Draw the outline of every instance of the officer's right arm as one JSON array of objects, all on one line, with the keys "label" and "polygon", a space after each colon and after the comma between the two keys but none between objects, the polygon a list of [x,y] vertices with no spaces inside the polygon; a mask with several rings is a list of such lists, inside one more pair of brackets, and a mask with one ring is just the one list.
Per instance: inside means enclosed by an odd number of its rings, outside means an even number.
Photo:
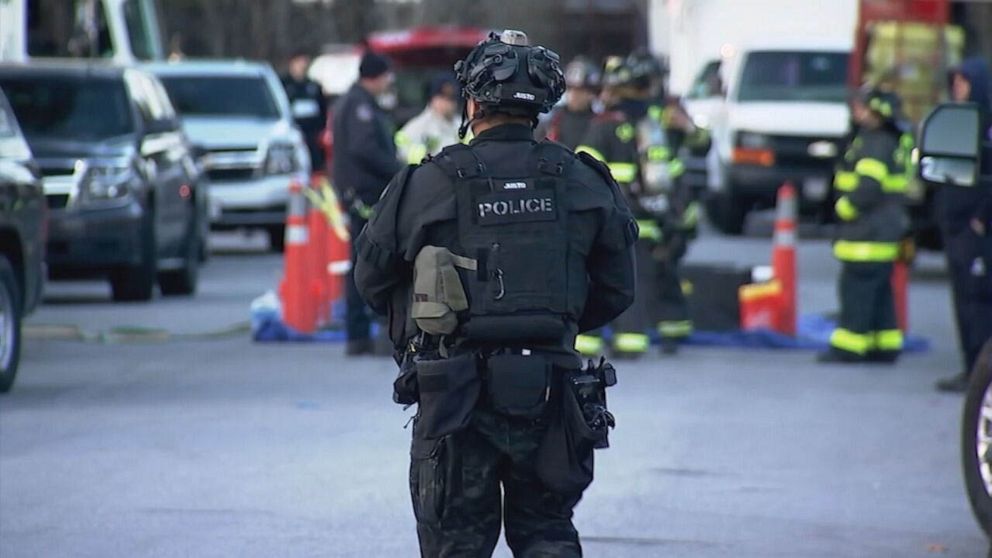
[{"label": "officer's right arm", "polygon": [[617,317],[633,303],[635,288],[635,260],[633,247],[638,235],[637,225],[616,185],[611,183],[610,188],[613,194],[613,205],[604,211],[604,218],[587,261],[587,271],[590,283],[585,308],[578,325],[581,332],[592,330],[605,325]]}]

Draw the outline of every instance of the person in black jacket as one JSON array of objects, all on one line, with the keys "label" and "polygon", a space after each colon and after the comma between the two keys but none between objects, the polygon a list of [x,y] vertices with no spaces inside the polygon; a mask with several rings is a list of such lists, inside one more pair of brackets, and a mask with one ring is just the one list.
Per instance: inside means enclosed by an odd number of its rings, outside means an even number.
[{"label": "person in black jacket", "polygon": [[287,74],[281,80],[293,110],[294,119],[304,136],[311,157],[311,168],[316,172],[326,172],[324,151],[320,143],[320,137],[324,130],[327,117],[327,103],[320,85],[306,76],[311,60],[305,52],[300,51],[292,55],[288,62]]},{"label": "person in black jacket", "polygon": [[952,286],[954,309],[963,361],[964,370],[953,376],[938,381],[936,387],[941,391],[963,392],[967,389],[969,375],[986,340],[992,337],[992,178],[992,81],[987,63],[979,58],[970,58],[950,73],[951,99],[956,102],[971,102],[980,105],[983,120],[982,125],[984,145],[980,165],[980,178],[976,186],[968,187],[947,185],[938,187],[936,199],[937,216],[943,238]]},{"label": "person in black jacket", "polygon": [[[395,129],[387,114],[378,103],[377,98],[391,87],[393,77],[388,59],[368,50],[360,61],[360,79],[336,102],[333,111],[334,156],[332,162],[332,182],[349,209],[351,238],[355,241],[371,213],[371,208],[379,198],[387,183],[401,169],[394,141]],[[365,306],[355,287],[353,270],[348,276],[346,297],[347,307],[346,328],[347,338],[346,355],[372,354],[374,345],[370,337],[371,322]],[[352,264],[357,256],[353,242]]]},{"label": "person in black jacket", "polygon": [[[475,137],[469,145],[455,144],[419,165],[411,165],[392,180],[360,238],[355,274],[360,293],[374,310],[389,317],[390,336],[398,350],[401,373],[394,399],[400,403],[420,401],[413,428],[410,485],[422,557],[491,556],[504,522],[507,542],[515,556],[580,557],[581,550],[571,511],[592,479],[592,444],[556,445],[555,425],[576,400],[567,373],[582,367],[574,348],[576,333],[603,326],[633,303],[636,224],[606,166],[585,155],[578,155],[557,143],[532,139],[538,113],[550,110],[565,88],[556,53],[529,45],[521,32],[505,31],[481,43],[456,68],[467,101],[461,132],[471,127]],[[581,428],[591,429],[580,411]],[[413,376],[413,388],[401,387]],[[573,476],[567,464],[579,464]]]}]

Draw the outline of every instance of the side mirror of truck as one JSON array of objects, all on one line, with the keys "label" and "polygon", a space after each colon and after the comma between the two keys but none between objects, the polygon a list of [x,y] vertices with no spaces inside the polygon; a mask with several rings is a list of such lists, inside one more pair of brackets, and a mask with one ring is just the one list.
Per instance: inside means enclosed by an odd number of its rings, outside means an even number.
[{"label": "side mirror of truck", "polygon": [[971,187],[977,183],[981,149],[980,123],[981,119],[978,105],[968,103],[946,103],[937,106],[925,119],[922,126],[919,144],[919,166],[921,178],[929,182],[946,185]]}]

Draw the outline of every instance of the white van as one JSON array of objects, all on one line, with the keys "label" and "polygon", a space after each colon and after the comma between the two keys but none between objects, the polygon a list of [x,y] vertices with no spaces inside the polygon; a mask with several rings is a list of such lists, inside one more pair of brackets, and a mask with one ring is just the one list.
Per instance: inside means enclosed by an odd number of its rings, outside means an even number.
[{"label": "white van", "polygon": [[22,62],[35,58],[95,58],[110,59],[119,63],[159,60],[164,57],[155,0],[0,0],[0,61]]},{"label": "white van", "polygon": [[711,125],[715,152],[712,158],[708,211],[711,221],[726,234],[740,234],[749,209],[773,207],[778,188],[788,180],[797,188],[801,209],[808,213],[823,212],[828,205],[834,168],[850,128],[847,82],[851,41],[821,42],[806,40],[776,42],[769,40],[743,47],[724,61],[722,70],[726,88],[726,99],[714,113]]}]

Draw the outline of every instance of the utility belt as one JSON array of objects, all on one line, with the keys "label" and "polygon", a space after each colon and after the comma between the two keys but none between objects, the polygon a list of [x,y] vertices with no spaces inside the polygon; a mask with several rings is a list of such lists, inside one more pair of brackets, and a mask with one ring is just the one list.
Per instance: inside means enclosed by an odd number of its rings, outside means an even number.
[{"label": "utility belt", "polygon": [[414,436],[424,439],[436,439],[456,433],[468,426],[476,409],[484,409],[521,422],[545,421],[547,429],[536,457],[537,472],[549,489],[565,492],[583,489],[592,479],[592,450],[608,447],[608,431],[615,426],[615,419],[607,407],[606,388],[616,384],[616,370],[605,360],[569,367],[549,353],[522,349],[475,350],[441,357],[438,351],[422,346],[407,353],[402,362],[399,376],[394,384],[394,401],[407,405],[418,403]]}]

